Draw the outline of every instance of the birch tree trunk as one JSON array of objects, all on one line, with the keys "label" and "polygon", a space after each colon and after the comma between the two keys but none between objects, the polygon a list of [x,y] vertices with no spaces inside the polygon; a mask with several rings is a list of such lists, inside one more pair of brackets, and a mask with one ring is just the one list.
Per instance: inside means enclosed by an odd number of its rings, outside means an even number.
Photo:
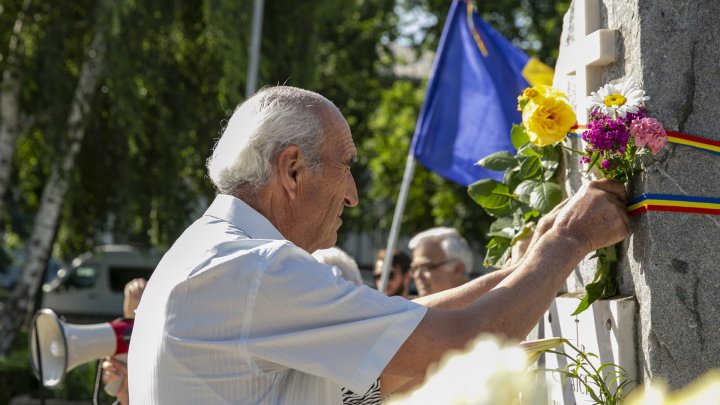
[{"label": "birch tree trunk", "polygon": [[67,148],[59,163],[54,166],[42,194],[39,211],[36,215],[32,233],[28,244],[28,255],[18,284],[9,298],[0,316],[0,355],[5,355],[9,353],[18,330],[29,316],[34,313],[34,298],[41,283],[54,238],[65,195],[68,187],[68,178],[74,166],[76,156],[80,149],[85,132],[84,121],[90,110],[90,102],[98,83],[103,65],[106,43],[104,28],[98,25],[85,60],[82,66],[72,102],[67,123],[68,139]]},{"label": "birch tree trunk", "polygon": [[[4,196],[8,188],[16,142],[20,132],[19,115],[20,77],[18,66],[19,62],[18,55],[22,53],[23,46],[21,36],[25,15],[32,0],[24,0],[15,22],[8,46],[6,67],[2,74],[2,81],[0,85],[0,216],[4,211]],[[3,233],[0,228],[0,237]]]}]

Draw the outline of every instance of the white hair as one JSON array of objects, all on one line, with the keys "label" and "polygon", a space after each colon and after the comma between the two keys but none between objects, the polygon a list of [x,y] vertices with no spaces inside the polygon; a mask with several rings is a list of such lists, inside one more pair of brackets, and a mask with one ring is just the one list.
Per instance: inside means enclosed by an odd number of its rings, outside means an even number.
[{"label": "white hair", "polygon": [[473,260],[472,251],[468,243],[459,233],[456,229],[447,227],[435,227],[416,234],[408,243],[410,249],[413,250],[421,244],[425,242],[437,242],[445,254],[447,259],[458,259],[463,263],[466,274],[470,274],[472,270]]},{"label": "white hair", "polygon": [[207,162],[209,176],[219,193],[231,194],[241,190],[252,194],[269,182],[277,154],[289,145],[297,145],[301,150],[311,169],[317,172],[321,170],[321,161],[319,155],[319,147],[325,137],[319,107],[325,103],[331,103],[321,95],[310,91],[288,86],[278,86],[263,88],[236,108]]},{"label": "white hair", "polygon": [[317,250],[311,254],[319,262],[337,267],[341,272],[343,278],[359,286],[364,284],[358,265],[352,257],[339,248],[335,247]]}]

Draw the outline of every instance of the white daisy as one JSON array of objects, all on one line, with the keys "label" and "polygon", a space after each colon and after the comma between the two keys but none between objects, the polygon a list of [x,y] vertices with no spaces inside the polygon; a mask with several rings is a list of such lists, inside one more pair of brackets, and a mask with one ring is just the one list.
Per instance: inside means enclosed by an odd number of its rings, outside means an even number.
[{"label": "white daisy", "polygon": [[589,105],[592,110],[599,110],[602,114],[613,117],[625,117],[627,113],[637,113],[639,108],[649,97],[645,96],[645,91],[631,79],[629,79],[618,84],[607,84],[599,89],[597,92],[592,92],[587,99]]}]

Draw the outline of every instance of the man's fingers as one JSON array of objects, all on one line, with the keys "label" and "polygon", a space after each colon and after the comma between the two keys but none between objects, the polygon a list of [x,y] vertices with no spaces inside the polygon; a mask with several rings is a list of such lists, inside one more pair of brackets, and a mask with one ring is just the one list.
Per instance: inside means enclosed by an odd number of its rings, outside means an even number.
[{"label": "man's fingers", "polygon": [[588,183],[588,187],[595,187],[599,189],[615,195],[621,198],[622,201],[627,201],[628,198],[626,189],[623,183],[615,180],[605,179],[595,180]]}]

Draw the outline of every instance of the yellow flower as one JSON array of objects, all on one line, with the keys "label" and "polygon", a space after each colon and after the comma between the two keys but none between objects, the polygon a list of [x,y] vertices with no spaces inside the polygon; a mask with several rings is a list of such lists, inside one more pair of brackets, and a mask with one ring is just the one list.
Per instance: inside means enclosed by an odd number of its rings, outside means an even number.
[{"label": "yellow flower", "polygon": [[522,122],[529,138],[530,142],[538,146],[544,146],[552,144],[562,140],[576,123],[576,116],[563,93],[549,86],[535,86],[539,94],[528,101],[522,111]]},{"label": "yellow flower", "polygon": [[529,99],[531,99],[538,95],[539,94],[537,90],[533,88],[526,88],[523,93],[523,96]]}]

